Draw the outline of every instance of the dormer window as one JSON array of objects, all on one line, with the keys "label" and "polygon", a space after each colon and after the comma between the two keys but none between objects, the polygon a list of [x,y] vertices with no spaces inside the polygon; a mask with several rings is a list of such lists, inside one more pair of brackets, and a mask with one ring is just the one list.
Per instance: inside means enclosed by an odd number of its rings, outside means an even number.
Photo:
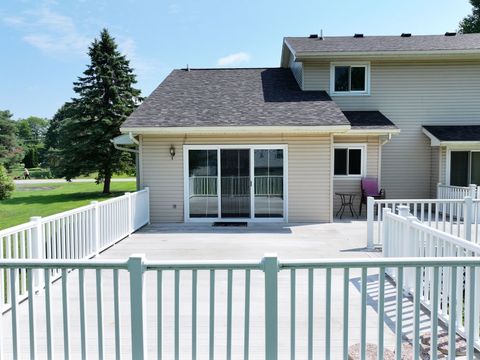
[{"label": "dormer window", "polygon": [[330,91],[332,95],[369,95],[370,66],[369,63],[332,63],[331,66]]}]

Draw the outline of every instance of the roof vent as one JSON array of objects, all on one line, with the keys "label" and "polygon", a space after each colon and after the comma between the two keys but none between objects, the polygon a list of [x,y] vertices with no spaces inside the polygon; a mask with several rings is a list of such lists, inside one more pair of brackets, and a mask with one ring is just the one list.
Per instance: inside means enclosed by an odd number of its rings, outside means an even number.
[{"label": "roof vent", "polygon": [[318,38],[318,35],[316,34],[311,34],[310,33],[309,38],[312,39]]},{"label": "roof vent", "polygon": [[411,37],[412,36],[411,33],[403,33],[402,32],[401,37]]},{"label": "roof vent", "polygon": [[354,38],[362,38],[365,36],[363,34],[359,33],[355,33],[354,36]]},{"label": "roof vent", "polygon": [[456,32],[447,32],[446,31],[445,36],[456,36]]}]

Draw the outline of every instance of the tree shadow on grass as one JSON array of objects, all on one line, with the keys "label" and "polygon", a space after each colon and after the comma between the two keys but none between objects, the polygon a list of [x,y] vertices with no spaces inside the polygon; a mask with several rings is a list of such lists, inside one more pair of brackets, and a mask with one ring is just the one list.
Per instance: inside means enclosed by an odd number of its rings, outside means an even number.
[{"label": "tree shadow on grass", "polygon": [[2,201],[2,205],[16,205],[41,204],[46,205],[54,203],[69,202],[79,201],[86,200],[104,200],[122,195],[126,192],[122,191],[114,191],[109,194],[104,194],[100,192],[85,192],[77,193],[55,194],[50,194],[46,193],[42,195],[34,195],[22,197],[14,198]]}]

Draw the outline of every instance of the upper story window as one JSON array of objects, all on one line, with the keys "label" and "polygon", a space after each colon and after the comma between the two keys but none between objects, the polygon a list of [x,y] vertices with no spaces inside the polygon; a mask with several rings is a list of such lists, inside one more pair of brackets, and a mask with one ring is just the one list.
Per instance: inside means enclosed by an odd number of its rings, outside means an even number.
[{"label": "upper story window", "polygon": [[370,90],[369,87],[370,71],[370,67],[369,63],[332,63],[331,66],[330,93],[333,95],[368,95]]}]

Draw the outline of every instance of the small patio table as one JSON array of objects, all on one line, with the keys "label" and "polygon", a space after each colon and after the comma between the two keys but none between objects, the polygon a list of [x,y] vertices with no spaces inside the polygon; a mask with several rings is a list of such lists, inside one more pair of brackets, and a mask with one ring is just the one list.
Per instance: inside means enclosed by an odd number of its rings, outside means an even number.
[{"label": "small patio table", "polygon": [[353,207],[353,202],[355,198],[358,194],[357,193],[343,192],[336,192],[335,195],[339,196],[341,200],[341,206],[339,210],[337,212],[335,216],[336,216],[337,218],[340,213],[340,218],[341,220],[345,210],[345,209],[348,205],[349,210],[350,208],[351,215],[358,218],[358,216],[355,211]]}]

